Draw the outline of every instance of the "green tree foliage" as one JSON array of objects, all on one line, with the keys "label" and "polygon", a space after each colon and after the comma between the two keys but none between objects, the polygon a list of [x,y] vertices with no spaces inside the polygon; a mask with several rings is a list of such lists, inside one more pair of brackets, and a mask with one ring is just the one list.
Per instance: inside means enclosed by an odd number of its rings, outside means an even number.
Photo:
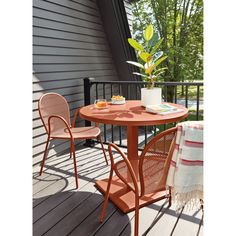
[{"label": "green tree foliage", "polygon": [[[168,57],[166,61],[164,62],[168,69],[163,76],[163,80],[168,81],[184,81],[203,80],[203,0],[139,0],[133,4],[133,38],[139,42],[143,40],[140,36],[140,34],[146,26],[152,24],[154,27],[154,31],[158,32],[158,34],[153,36],[153,40],[164,39],[160,47],[160,48]],[[169,91],[170,97],[171,95],[171,91]]]}]

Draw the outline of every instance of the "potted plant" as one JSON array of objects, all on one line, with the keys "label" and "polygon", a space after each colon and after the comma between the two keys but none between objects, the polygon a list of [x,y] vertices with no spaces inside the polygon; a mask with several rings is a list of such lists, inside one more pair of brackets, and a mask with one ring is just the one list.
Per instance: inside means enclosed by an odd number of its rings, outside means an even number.
[{"label": "potted plant", "polygon": [[137,51],[137,54],[141,60],[142,63],[131,61],[126,62],[140,68],[142,73],[133,72],[133,74],[140,75],[143,79],[143,81],[147,82],[147,87],[141,89],[141,102],[142,106],[151,105],[156,105],[161,104],[162,99],[161,98],[161,88],[155,87],[155,82],[158,79],[159,75],[163,73],[166,67],[157,69],[157,67],[168,57],[163,55],[163,51],[158,51],[163,39],[158,40],[155,44],[153,42],[156,40],[153,40],[153,26],[149,24],[143,33],[144,42],[144,46],[136,41],[135,39],[129,38],[128,39],[129,44]]}]

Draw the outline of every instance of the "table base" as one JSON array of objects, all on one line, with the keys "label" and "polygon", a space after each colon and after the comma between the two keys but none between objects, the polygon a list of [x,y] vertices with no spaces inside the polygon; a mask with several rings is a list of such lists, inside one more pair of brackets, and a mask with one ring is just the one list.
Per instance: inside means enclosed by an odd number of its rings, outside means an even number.
[{"label": "table base", "polygon": [[[113,176],[110,190],[110,194],[109,198],[122,212],[127,213],[133,211],[135,208],[135,196],[134,192],[127,187],[117,176]],[[167,194],[166,190],[153,194],[148,194],[140,198],[139,202],[140,208],[153,203],[157,201],[161,200],[169,196],[169,194]],[[95,185],[101,192],[105,194],[107,187],[108,179],[103,179],[105,180],[98,180]]]}]

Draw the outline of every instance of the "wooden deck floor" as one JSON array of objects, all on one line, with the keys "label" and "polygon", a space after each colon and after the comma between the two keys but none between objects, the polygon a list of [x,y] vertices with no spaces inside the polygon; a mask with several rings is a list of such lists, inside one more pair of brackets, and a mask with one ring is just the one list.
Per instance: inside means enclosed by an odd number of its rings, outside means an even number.
[{"label": "wooden deck floor", "polygon": [[[134,221],[134,213],[132,212],[126,215],[121,212],[111,203],[109,203],[104,223],[100,225],[99,219],[104,198],[102,194],[95,188],[94,184],[96,180],[108,177],[109,171],[109,166],[106,166],[102,152],[99,145],[92,148],[80,146],[76,152],[79,182],[79,189],[75,191],[75,182],[73,172],[73,163],[68,154],[54,157],[46,161],[44,170],[42,176],[39,176],[39,166],[35,166],[33,170],[33,236],[46,235],[51,235],[56,236],[63,235],[79,235],[83,236],[92,235],[100,236],[119,235],[126,236],[133,235]],[[165,200],[159,202],[143,208],[140,211],[140,235],[165,236],[169,235],[180,236],[188,236],[203,235],[203,220],[202,211],[181,212],[180,214],[176,214],[174,206],[168,209]]]}]

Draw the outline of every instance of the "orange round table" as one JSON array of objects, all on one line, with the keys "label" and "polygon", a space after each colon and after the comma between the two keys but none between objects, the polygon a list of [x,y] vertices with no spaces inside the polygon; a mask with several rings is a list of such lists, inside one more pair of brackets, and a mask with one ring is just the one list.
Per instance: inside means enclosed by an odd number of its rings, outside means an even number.
[{"label": "orange round table", "polygon": [[[138,159],[138,126],[145,126],[163,124],[171,123],[179,121],[187,117],[188,115],[188,109],[181,105],[170,103],[169,104],[178,108],[182,109],[183,111],[167,115],[162,115],[154,114],[146,112],[144,107],[141,106],[141,100],[128,100],[125,104],[121,105],[115,105],[109,104],[106,108],[102,109],[98,109],[93,105],[86,106],[80,109],[80,115],[83,119],[99,123],[108,124],[118,125],[123,126],[127,126],[127,155],[130,160],[134,159]],[[132,193],[115,175],[113,178],[111,189],[110,199],[125,213],[134,210],[134,203]],[[105,192],[107,184],[107,179],[105,180],[100,180],[96,182],[96,186],[103,192]],[[141,201],[140,207],[151,202],[148,200],[143,202],[143,205]]]}]

